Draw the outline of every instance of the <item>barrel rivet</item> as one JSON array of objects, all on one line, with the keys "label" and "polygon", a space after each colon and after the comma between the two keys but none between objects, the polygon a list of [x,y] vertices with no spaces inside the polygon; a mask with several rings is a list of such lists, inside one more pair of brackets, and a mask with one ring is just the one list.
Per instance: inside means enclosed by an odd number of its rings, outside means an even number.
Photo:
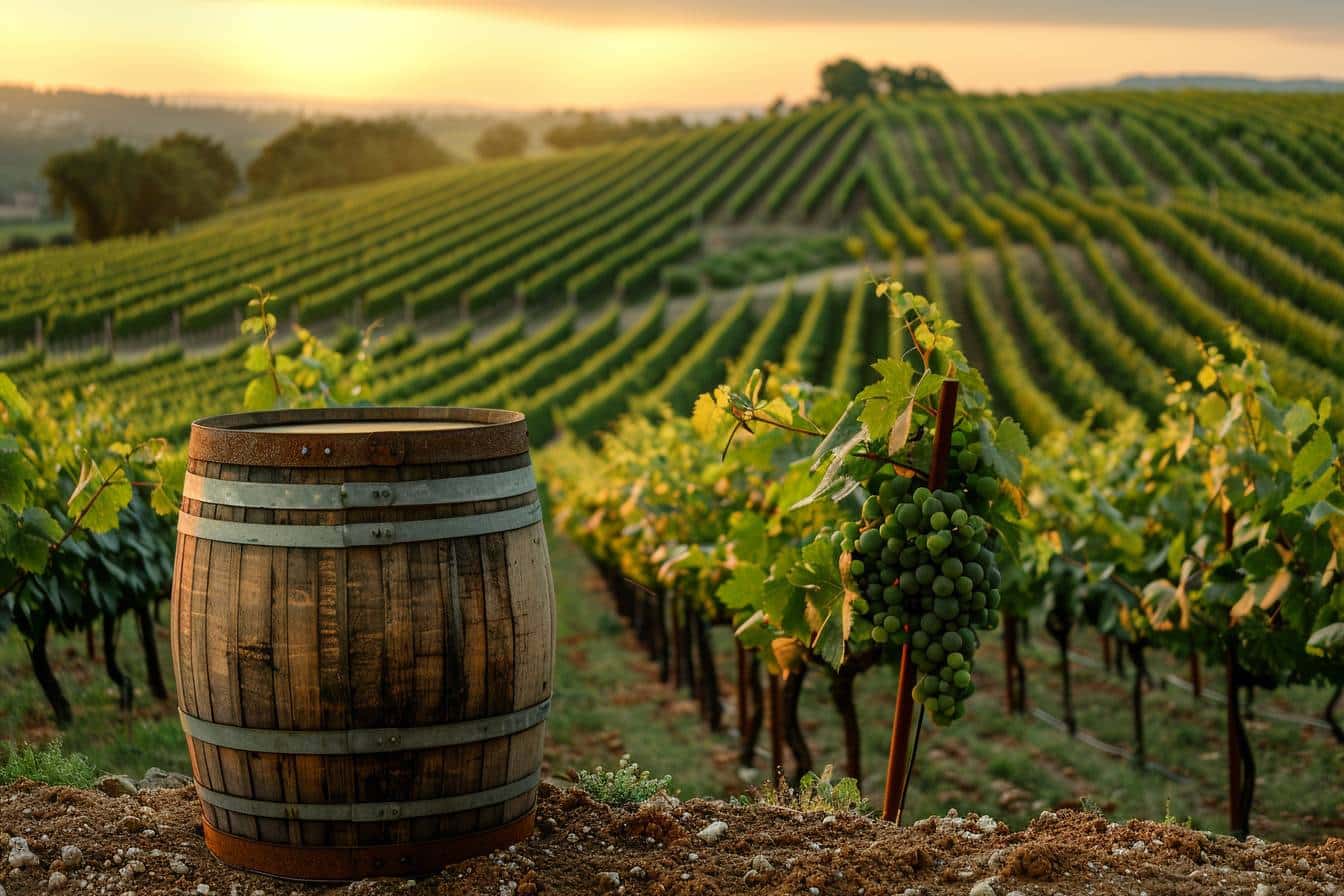
[{"label": "barrel rivet", "polygon": [[324,455],[330,456],[332,453],[332,448],[329,446],[323,449]]},{"label": "barrel rivet", "polygon": [[306,456],[309,454],[309,446],[303,445],[300,450],[301,455]]}]

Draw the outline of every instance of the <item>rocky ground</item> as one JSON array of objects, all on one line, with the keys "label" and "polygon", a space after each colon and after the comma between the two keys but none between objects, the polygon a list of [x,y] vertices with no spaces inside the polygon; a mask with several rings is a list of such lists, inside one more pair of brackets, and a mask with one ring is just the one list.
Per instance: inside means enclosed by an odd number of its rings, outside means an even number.
[{"label": "rocky ground", "polygon": [[337,886],[295,884],[231,869],[215,861],[203,846],[194,791],[149,775],[140,781],[103,782],[109,793],[20,782],[0,789],[0,854],[5,855],[0,896],[52,893],[128,896],[314,896],[318,894],[482,894],[508,896],[591,894],[836,894],[840,896],[1032,896],[1200,894],[1208,893],[1277,896],[1344,893],[1344,840],[1332,837],[1317,845],[1284,845],[1211,836],[1179,826],[1140,821],[1117,825],[1098,815],[1074,811],[1044,812],[1025,830],[1016,832],[987,816],[949,814],[900,828],[861,816],[806,813],[778,806],[658,797],[638,808],[615,808],[595,802],[582,792],[542,785],[537,831],[528,841],[417,881],[382,879]]}]

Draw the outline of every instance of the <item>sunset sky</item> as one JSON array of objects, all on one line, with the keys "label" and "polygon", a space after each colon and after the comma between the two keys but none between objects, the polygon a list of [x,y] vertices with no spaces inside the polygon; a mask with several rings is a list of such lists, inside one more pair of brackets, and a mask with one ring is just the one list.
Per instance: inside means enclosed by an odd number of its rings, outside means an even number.
[{"label": "sunset sky", "polygon": [[927,61],[940,67],[960,90],[1013,90],[1105,82],[1130,73],[1223,72],[1273,77],[1312,76],[1344,78],[1344,17],[1339,0],[1281,0],[1275,3],[1219,0],[1023,0],[1006,4],[955,0],[931,4],[870,0],[695,0],[678,4],[646,0],[495,0],[378,2],[351,0],[4,0],[6,27],[0,31],[0,80],[46,86],[78,86],[156,94],[262,95],[523,108],[581,106],[681,108],[762,105],[778,94],[797,100],[815,93],[817,65],[840,54],[901,65]]}]

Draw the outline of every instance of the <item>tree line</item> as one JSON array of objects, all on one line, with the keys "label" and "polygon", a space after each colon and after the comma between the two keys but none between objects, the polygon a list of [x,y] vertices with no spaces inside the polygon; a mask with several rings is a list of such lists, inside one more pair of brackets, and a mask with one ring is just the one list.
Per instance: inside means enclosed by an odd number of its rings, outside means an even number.
[{"label": "tree line", "polygon": [[844,57],[824,65],[820,71],[820,89],[825,99],[848,101],[864,96],[898,95],[906,93],[929,91],[952,91],[952,86],[938,69],[929,65],[917,65],[904,69],[883,63],[870,69],[855,59]]},{"label": "tree line", "polygon": [[[633,117],[620,120],[602,112],[584,112],[572,123],[555,125],[544,133],[543,142],[554,150],[564,151],[640,138],[660,136],[688,130],[694,126],[679,115],[671,114],[650,118]],[[486,160],[522,156],[532,141],[528,131],[514,122],[500,121],[486,128],[476,142],[475,150],[479,159]]]},{"label": "tree line", "polygon": [[[240,169],[219,140],[181,131],[142,150],[113,137],[98,138],[89,148],[56,154],[47,161],[43,171],[55,213],[72,212],[74,234],[79,240],[93,242],[113,237],[166,231],[219,212],[242,185]],[[302,121],[269,142],[246,169],[246,182],[252,199],[274,198],[313,189],[354,184],[443,164],[451,160],[448,154],[407,119],[362,120],[337,118],[325,121]]]}]

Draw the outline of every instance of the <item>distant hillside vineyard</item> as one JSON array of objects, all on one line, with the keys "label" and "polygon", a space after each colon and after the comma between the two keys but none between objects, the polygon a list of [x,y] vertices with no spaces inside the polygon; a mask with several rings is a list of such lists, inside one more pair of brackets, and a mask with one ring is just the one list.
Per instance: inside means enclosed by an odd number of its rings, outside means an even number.
[{"label": "distant hillside vineyard", "polygon": [[[667,402],[684,411],[698,391],[768,360],[787,363],[798,375],[851,387],[868,376],[867,363],[894,343],[867,280],[894,269],[907,285],[947,304],[969,355],[988,375],[996,400],[1036,435],[1093,410],[1104,421],[1160,409],[1169,371],[1186,378],[1200,369],[1199,339],[1235,351],[1229,330],[1235,323],[1259,341],[1277,382],[1288,394],[1344,399],[1344,96],[1099,91],[1016,97],[959,96],[821,106],[802,112],[547,158],[457,167],[249,207],[167,237],[34,252],[0,259],[0,366],[34,392],[50,394],[91,381],[129,396],[163,428],[179,435],[194,415],[235,407],[246,376],[228,339],[254,282],[279,295],[279,314],[317,326],[384,319],[395,334],[379,349],[377,399],[387,403],[508,404],[528,411],[538,441],[563,428],[588,435],[625,410]],[[819,235],[845,236],[862,261],[818,260],[788,247]],[[746,288],[719,289],[694,274],[740,257]],[[782,247],[766,264],[740,248],[764,239]]]}]

